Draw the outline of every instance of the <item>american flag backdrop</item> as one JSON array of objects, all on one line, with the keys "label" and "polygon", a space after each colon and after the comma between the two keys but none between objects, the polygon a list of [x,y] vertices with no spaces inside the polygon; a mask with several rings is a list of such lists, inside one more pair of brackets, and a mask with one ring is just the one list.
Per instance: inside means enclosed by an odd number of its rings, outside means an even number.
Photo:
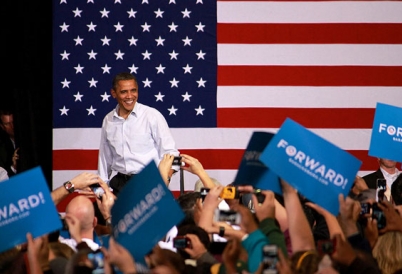
[{"label": "american flag backdrop", "polygon": [[[284,120],[289,117],[364,161],[358,174],[363,175],[378,168],[376,159],[368,156],[372,124],[377,101],[402,107],[402,1],[243,1],[187,0],[58,0],[53,3],[53,189],[85,170],[96,172],[101,123],[104,116],[116,106],[116,101],[109,95],[113,75],[122,71],[129,71],[137,75],[139,86],[139,102],[157,108],[166,118],[180,151],[198,158],[210,175],[225,185],[233,181],[242,156],[253,131],[276,132]],[[192,190],[197,177],[184,172],[185,190]],[[179,176],[175,175],[170,186],[172,191],[179,191]]]}]

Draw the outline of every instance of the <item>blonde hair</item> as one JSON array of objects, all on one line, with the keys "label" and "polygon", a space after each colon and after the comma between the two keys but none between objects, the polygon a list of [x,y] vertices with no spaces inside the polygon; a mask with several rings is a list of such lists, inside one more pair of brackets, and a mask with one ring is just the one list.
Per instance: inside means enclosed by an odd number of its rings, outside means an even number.
[{"label": "blonde hair", "polygon": [[[198,179],[195,184],[194,189],[195,192],[200,192],[202,187],[204,187],[204,186],[201,180],[199,179]],[[211,177],[211,179],[215,184],[216,185],[221,185],[221,183],[216,179]]]},{"label": "blonde hair", "polygon": [[372,251],[374,257],[377,261],[380,268],[383,274],[390,274],[395,273],[396,270],[402,269],[402,233],[397,231],[389,231],[384,234],[379,236],[378,240]]}]

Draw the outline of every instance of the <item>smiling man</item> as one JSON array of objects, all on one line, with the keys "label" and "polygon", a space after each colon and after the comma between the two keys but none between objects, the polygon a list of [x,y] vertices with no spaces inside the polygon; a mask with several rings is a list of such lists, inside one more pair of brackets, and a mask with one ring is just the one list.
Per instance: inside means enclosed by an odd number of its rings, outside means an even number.
[{"label": "smiling man", "polygon": [[[132,176],[138,173],[153,159],[157,166],[164,155],[179,156],[179,152],[176,148],[176,145],[165,118],[159,111],[154,108],[145,105],[138,102],[138,83],[136,77],[130,73],[124,72],[116,75],[113,80],[112,85],[111,94],[117,101],[117,106],[105,116],[102,124],[101,139],[98,161],[98,172],[100,176],[105,182],[109,182],[109,186],[113,189],[115,195],[118,195],[120,190]],[[174,166],[169,174],[169,180],[173,173],[179,169],[179,166]]]}]

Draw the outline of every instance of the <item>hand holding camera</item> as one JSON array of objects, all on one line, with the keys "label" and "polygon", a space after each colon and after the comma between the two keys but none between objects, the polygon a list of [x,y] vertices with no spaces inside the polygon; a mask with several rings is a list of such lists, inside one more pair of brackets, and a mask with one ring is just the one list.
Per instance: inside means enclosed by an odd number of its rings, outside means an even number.
[{"label": "hand holding camera", "polygon": [[257,189],[256,191],[255,189],[252,199],[254,206],[254,211],[259,221],[261,221],[267,218],[275,218],[275,196],[273,192],[272,191],[264,190]]},{"label": "hand holding camera", "polygon": [[385,215],[383,211],[378,205],[378,203],[373,203],[372,208],[372,218],[377,220],[377,228],[380,230],[385,228],[386,224],[386,219]]},{"label": "hand holding camera", "polygon": [[397,231],[402,232],[402,219],[398,212],[395,208],[393,204],[387,201],[384,201],[380,203],[377,203],[376,207],[378,207],[382,212],[383,216],[379,216],[384,218],[384,224],[381,226],[384,228],[379,228],[380,232],[380,233],[384,233],[388,231]]},{"label": "hand holding camera", "polygon": [[173,240],[173,247],[177,249],[181,249],[190,248],[192,247],[191,241],[188,237],[184,236],[176,236]]},{"label": "hand holding camera", "polygon": [[220,195],[220,198],[225,199],[238,199],[239,197],[240,192],[238,191],[237,187],[233,186],[225,186],[222,191]]},{"label": "hand holding camera", "polygon": [[193,234],[187,234],[184,236],[188,238],[190,242],[190,246],[189,248],[185,250],[190,256],[192,259],[196,259],[200,258],[202,254],[203,254],[208,251],[207,250],[203,243],[202,243],[197,235]]}]

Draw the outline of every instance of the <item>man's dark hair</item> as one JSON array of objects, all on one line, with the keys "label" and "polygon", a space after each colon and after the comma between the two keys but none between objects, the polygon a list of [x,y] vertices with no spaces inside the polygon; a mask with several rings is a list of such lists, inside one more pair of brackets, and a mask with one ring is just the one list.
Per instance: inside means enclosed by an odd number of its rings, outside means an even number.
[{"label": "man's dark hair", "polygon": [[132,74],[128,72],[122,72],[118,74],[113,78],[112,85],[112,87],[115,91],[117,86],[117,85],[119,81],[126,80],[133,80],[137,83],[138,83],[137,78]]},{"label": "man's dark hair", "polygon": [[201,196],[200,192],[187,192],[177,197],[177,201],[179,205],[183,211],[185,215],[184,219],[176,226],[178,227],[189,224],[195,224],[194,217],[194,207],[198,198],[202,197]]}]

